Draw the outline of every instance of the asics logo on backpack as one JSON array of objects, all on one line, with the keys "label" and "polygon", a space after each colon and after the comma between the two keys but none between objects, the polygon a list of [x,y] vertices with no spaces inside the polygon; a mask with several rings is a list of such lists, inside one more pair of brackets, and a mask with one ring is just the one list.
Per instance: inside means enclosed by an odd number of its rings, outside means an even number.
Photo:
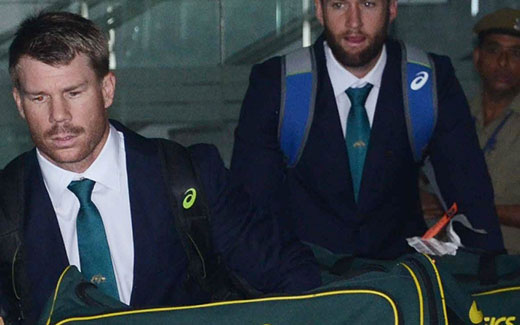
[{"label": "asics logo on backpack", "polygon": [[182,201],[183,208],[187,210],[191,208],[194,204],[196,200],[197,194],[196,190],[193,188],[189,188],[189,189],[185,191],[184,195],[185,195],[183,202]]},{"label": "asics logo on backpack", "polygon": [[427,72],[423,71],[419,72],[418,72],[415,77],[412,81],[410,85],[410,88],[415,91],[416,91],[420,89],[425,85],[429,78],[429,74]]}]

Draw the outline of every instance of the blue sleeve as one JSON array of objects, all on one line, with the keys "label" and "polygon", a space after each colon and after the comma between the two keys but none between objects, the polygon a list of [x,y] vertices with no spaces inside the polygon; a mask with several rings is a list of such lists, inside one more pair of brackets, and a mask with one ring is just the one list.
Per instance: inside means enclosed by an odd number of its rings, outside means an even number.
[{"label": "blue sleeve", "polygon": [[255,201],[262,205],[269,203],[285,177],[285,165],[283,155],[280,148],[278,138],[278,127],[280,100],[281,74],[281,62],[279,56],[253,67],[250,75],[249,86],[243,101],[237,128],[235,132],[235,136],[231,167],[232,179],[242,183]]},{"label": "blue sleeve", "polygon": [[210,211],[210,223],[214,248],[223,258],[229,268],[258,290],[267,293],[279,292],[286,293],[295,293],[304,291],[320,285],[319,271],[311,250],[300,242],[294,237],[283,232],[275,217],[267,210],[258,209],[252,203],[247,193],[242,187],[231,181],[218,152],[214,146],[206,145],[195,145],[190,148],[195,167],[199,175],[208,203]]},{"label": "blue sleeve", "polygon": [[494,251],[500,251],[504,249],[502,237],[494,204],[494,196],[491,182],[483,154],[480,148],[473,121],[465,95],[456,77],[455,72],[449,58],[441,56],[434,56],[437,74],[438,99],[439,107],[437,124],[430,145],[431,158],[436,174],[436,178],[444,199],[449,207],[454,202],[458,203],[459,211],[467,216],[474,228],[487,230],[487,235],[480,235],[457,226],[456,230],[465,246]]}]

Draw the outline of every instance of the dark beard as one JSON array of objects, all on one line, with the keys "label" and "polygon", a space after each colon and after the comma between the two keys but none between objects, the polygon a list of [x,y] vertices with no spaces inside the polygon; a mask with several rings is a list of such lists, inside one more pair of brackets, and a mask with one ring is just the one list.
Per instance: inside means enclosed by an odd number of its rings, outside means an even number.
[{"label": "dark beard", "polygon": [[341,46],[329,29],[325,24],[324,31],[327,42],[336,60],[345,67],[352,67],[356,68],[365,66],[372,62],[376,58],[377,58],[381,51],[386,38],[389,22],[389,13],[385,19],[382,31],[376,35],[372,43],[364,50],[358,54],[347,53]]}]

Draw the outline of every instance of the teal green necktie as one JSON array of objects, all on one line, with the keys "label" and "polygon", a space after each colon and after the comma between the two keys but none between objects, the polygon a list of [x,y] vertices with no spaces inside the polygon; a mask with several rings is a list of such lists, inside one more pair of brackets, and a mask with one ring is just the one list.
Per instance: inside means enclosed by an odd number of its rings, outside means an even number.
[{"label": "teal green necktie", "polygon": [[367,114],[364,105],[372,86],[370,83],[361,88],[348,88],[346,91],[351,103],[351,107],[348,115],[347,122],[346,142],[347,146],[353,185],[355,199],[357,203],[363,170],[364,162],[370,138],[370,126]]},{"label": "teal green necktie", "polygon": [[79,181],[73,181],[68,185],[68,189],[74,193],[80,202],[80,208],[78,212],[76,223],[81,270],[85,277],[98,286],[104,293],[113,297],[119,300],[119,296],[113,267],[109,248],[103,223],[101,216],[97,208],[91,199],[92,192],[95,182],[86,178]]}]

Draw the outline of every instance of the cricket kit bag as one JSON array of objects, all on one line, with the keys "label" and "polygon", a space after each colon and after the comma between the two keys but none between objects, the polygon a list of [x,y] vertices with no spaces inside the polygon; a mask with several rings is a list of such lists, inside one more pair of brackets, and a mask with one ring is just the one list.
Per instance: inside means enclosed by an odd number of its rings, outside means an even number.
[{"label": "cricket kit bag", "polygon": [[484,324],[484,318],[481,307],[476,304],[471,296],[458,285],[450,273],[444,274],[437,266],[438,262],[429,256],[421,254],[411,254],[392,261],[363,260],[356,258],[338,260],[337,266],[325,275],[326,284],[312,291],[298,295],[284,296],[266,296],[254,299],[225,301],[193,306],[163,307],[135,310],[103,294],[92,284],[86,281],[74,266],[69,266],[63,273],[50,300],[40,320],[39,324],[163,324],[266,324],[449,324],[470,324],[477,319],[479,324]]}]

